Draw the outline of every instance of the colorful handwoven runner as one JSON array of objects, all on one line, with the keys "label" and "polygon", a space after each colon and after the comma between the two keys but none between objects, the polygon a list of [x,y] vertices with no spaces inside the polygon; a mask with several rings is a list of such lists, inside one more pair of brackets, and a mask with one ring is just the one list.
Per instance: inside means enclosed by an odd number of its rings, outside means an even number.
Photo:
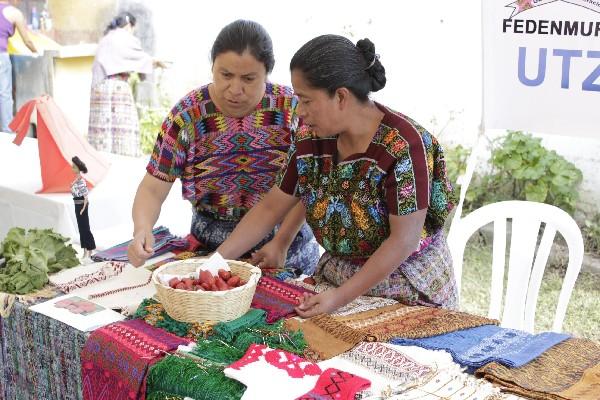
[{"label": "colorful handwoven runner", "polygon": [[[188,248],[189,244],[186,239],[174,236],[170,232],[167,227],[159,226],[161,227],[154,228],[152,232],[153,233],[155,242],[153,247],[154,257],[161,255],[173,250],[183,250]],[[127,248],[131,240],[130,240],[96,253],[91,256],[94,261],[128,261]]]},{"label": "colorful handwoven runner", "polygon": [[497,324],[498,321],[479,316],[441,308],[396,304],[355,314],[335,317],[336,320],[350,327],[363,332],[367,335],[366,340],[386,342],[395,337],[410,338],[420,338],[434,336],[468,328],[491,324]]},{"label": "colorful handwoven runner", "polygon": [[444,350],[452,354],[454,360],[462,366],[477,368],[491,362],[497,362],[512,368],[519,367],[531,361],[553,346],[567,339],[571,335],[548,332],[533,335],[523,331],[499,327],[494,325],[486,325],[426,338],[412,339],[394,338],[391,343],[402,345],[413,345],[433,350]]},{"label": "colorful handwoven runner", "polygon": [[205,361],[197,362],[191,359],[169,355],[149,368],[147,392],[148,399],[167,400],[183,398],[198,400],[239,400],[246,389],[240,382],[224,376],[223,368],[216,367]]},{"label": "colorful handwoven runner", "polygon": [[153,327],[140,320],[130,320],[111,324],[96,330],[89,337],[81,353],[81,366],[83,398],[89,400],[129,400],[145,398],[145,381],[147,368],[161,358],[166,352],[173,351],[180,345],[188,344],[189,340],[180,338],[161,329]]},{"label": "colorful handwoven runner", "polygon": [[587,339],[571,338],[551,348],[532,361],[518,368],[508,368],[498,363],[490,363],[478,369],[475,373],[477,377],[483,378],[503,387],[503,391],[512,393],[532,399],[571,400],[596,400],[600,398],[600,344]]},{"label": "colorful handwoven runner", "polygon": [[257,284],[256,291],[250,307],[261,309],[267,311],[266,322],[271,323],[283,318],[288,318],[296,315],[294,308],[299,305],[303,297],[303,293],[316,293],[310,290],[266,276],[262,276]]}]

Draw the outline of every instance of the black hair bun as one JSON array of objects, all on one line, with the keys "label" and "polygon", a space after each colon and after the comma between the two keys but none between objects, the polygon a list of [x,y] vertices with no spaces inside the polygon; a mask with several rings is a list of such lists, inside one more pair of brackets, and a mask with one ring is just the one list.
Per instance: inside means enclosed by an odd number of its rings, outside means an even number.
[{"label": "black hair bun", "polygon": [[380,90],[385,86],[386,82],[385,69],[379,60],[379,56],[375,52],[375,45],[367,38],[359,40],[356,44],[356,46],[364,57],[365,61],[365,69],[371,79],[371,91],[375,92]]}]

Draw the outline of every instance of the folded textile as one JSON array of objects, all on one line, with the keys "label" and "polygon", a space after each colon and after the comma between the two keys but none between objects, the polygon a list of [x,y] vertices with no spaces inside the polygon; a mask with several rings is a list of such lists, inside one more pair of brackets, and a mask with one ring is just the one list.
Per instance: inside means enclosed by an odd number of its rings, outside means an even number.
[{"label": "folded textile", "polygon": [[285,321],[286,327],[291,330],[298,330],[302,331],[308,347],[304,354],[313,361],[324,360],[334,357],[349,350],[359,343],[365,338],[364,334],[340,323],[327,314],[323,314],[303,321],[296,319],[289,319]]},{"label": "folded textile", "polygon": [[360,400],[383,400],[389,398],[407,400],[463,400],[467,399],[488,400],[516,400],[513,396],[502,394],[499,389],[488,382],[474,378],[470,375],[459,370],[461,369],[449,369],[435,372],[432,376],[422,382],[408,385],[402,385],[391,388],[384,396],[374,395],[370,395],[365,392],[365,396],[360,396],[355,399]]},{"label": "folded textile", "polygon": [[475,373],[476,377],[484,378],[504,388],[501,390],[533,399],[572,400],[597,400],[600,396],[600,344],[587,339],[575,338],[570,338],[554,346],[530,362],[518,368],[508,368],[496,362],[488,364],[478,369]]},{"label": "folded textile", "polygon": [[354,400],[356,394],[370,387],[370,381],[366,379],[348,372],[339,370],[334,368],[328,368],[319,377],[315,386],[311,391],[297,398],[296,400],[320,400],[324,399],[339,400]]},{"label": "folded textile", "polygon": [[213,329],[215,334],[220,336],[229,343],[234,340],[235,335],[246,329],[256,325],[265,323],[266,312],[264,310],[254,309],[251,308],[247,313],[236,319],[228,322],[221,322],[214,325]]},{"label": "folded textile", "polygon": [[242,399],[256,399],[260,398],[281,399],[352,399],[356,393],[370,384],[368,380],[343,371],[328,369],[325,376],[319,365],[306,360],[294,354],[276,349],[272,349],[264,345],[252,344],[241,359],[233,363],[224,370],[225,375],[242,383],[248,387]]},{"label": "folded textile", "polygon": [[434,336],[463,329],[490,324],[497,324],[496,320],[456,311],[440,308],[421,306],[411,306],[397,303],[397,304],[383,307],[359,313],[335,317],[338,321],[367,334],[367,341],[388,341],[393,337],[418,338]]},{"label": "folded textile", "polygon": [[245,388],[241,383],[225,376],[221,368],[217,368],[213,366],[208,366],[204,363],[197,363],[191,359],[169,355],[149,368],[147,383],[147,399],[171,399],[184,398],[198,400],[239,400]]},{"label": "folded textile", "polygon": [[83,399],[143,399],[145,395],[145,381],[147,368],[161,358],[166,352],[175,350],[179,345],[188,344],[189,340],[182,339],[161,329],[153,327],[140,320],[129,320],[108,325],[92,332],[81,352],[81,366]]},{"label": "folded textile", "polygon": [[350,351],[332,359],[319,363],[320,368],[332,367],[344,370],[371,380],[371,387],[357,395],[355,399],[368,400],[402,399],[415,400],[464,400],[468,399],[491,400],[516,400],[513,396],[500,393],[500,389],[483,380],[475,379],[470,375],[464,373],[459,365],[453,362],[449,354],[443,351],[429,350],[413,346],[398,346],[387,343],[369,342],[363,342]]},{"label": "folded textile", "polygon": [[[185,239],[172,235],[167,227],[160,226],[152,230],[155,242],[153,247],[154,253],[154,257],[161,255],[170,251],[178,249],[182,250],[187,249],[189,244]],[[131,240],[130,240],[96,253],[91,256],[94,261],[128,261],[127,248]]]},{"label": "folded textile", "polygon": [[404,345],[414,345],[435,350],[445,350],[452,354],[454,360],[463,366],[478,368],[490,362],[497,362],[512,368],[519,367],[533,360],[553,346],[567,339],[570,335],[548,332],[534,335],[521,331],[499,327],[494,325],[485,325],[473,328],[466,329],[432,337],[416,339],[396,338],[392,339],[390,343]]},{"label": "folded textile", "polygon": [[118,275],[122,272],[126,264],[124,262],[110,261],[95,263],[91,265],[85,265],[62,271],[49,277],[49,281],[64,293],[69,293],[73,291],[108,279]]},{"label": "folded textile", "polygon": [[288,318],[296,315],[294,308],[299,305],[303,297],[303,293],[310,293],[314,294],[315,292],[292,284],[283,282],[267,276],[263,276],[259,280],[257,285],[255,294],[252,300],[251,307],[265,310],[267,313],[266,322],[272,323],[282,318]]},{"label": "folded textile", "polygon": [[377,374],[389,379],[396,384],[405,384],[421,380],[433,374],[434,368],[421,364],[404,353],[401,346],[395,346],[374,342],[362,342],[351,350],[341,355],[341,357],[346,359],[373,371]]},{"label": "folded textile", "polygon": [[272,324],[268,324],[264,322],[264,310],[259,310],[262,314],[254,313],[248,318],[241,317],[236,324],[236,329],[227,331],[225,336],[216,333],[205,339],[199,340],[188,354],[221,364],[229,364],[240,359],[252,344],[262,344],[274,349],[280,349],[297,354],[303,354],[306,349],[306,343],[301,331],[291,331],[284,327],[284,320],[280,320]]}]

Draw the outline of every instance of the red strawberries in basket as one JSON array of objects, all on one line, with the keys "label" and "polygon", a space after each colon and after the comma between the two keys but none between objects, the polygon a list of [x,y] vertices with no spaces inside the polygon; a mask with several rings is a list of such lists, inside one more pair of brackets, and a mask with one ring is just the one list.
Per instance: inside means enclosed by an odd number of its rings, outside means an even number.
[{"label": "red strawberries in basket", "polygon": [[217,276],[213,276],[209,270],[201,270],[198,279],[186,278],[181,279],[177,278],[173,278],[167,283],[171,288],[192,291],[223,291],[235,288],[246,284],[247,283],[238,276],[234,275],[229,271],[219,268]]}]

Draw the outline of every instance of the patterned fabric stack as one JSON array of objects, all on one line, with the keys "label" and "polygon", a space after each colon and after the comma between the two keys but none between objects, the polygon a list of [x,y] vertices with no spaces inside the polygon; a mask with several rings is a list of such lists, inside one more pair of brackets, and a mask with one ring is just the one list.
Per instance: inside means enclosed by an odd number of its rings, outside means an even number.
[{"label": "patterned fabric stack", "polygon": [[420,306],[409,306],[401,304],[397,304],[355,314],[334,317],[337,321],[366,334],[369,341],[388,341],[394,337],[411,338],[429,337],[459,330],[489,324],[497,324],[497,321],[483,317],[446,309]]},{"label": "patterned fabric stack", "polygon": [[88,339],[81,353],[81,370],[84,399],[145,399],[145,379],[148,366],[156,362],[167,352],[175,350],[180,345],[188,345],[189,341],[153,327],[140,320],[130,320],[108,325],[93,332]]},{"label": "patterned fabric stack", "polygon": [[[159,226],[161,227],[154,228],[152,232],[154,236],[155,242],[153,248],[155,257],[177,249],[182,250],[187,249],[188,243],[186,240],[172,235],[167,227]],[[95,261],[121,261],[128,262],[127,249],[130,241],[127,241],[103,251],[98,252],[92,255],[92,259]]]},{"label": "patterned fabric stack", "polygon": [[251,304],[251,307],[265,310],[267,312],[266,323],[272,323],[283,318],[288,318],[296,315],[294,308],[300,304],[303,293],[316,293],[312,291],[293,284],[283,282],[267,276],[264,276],[259,279],[254,297]]},{"label": "patterned fabric stack", "polygon": [[494,362],[479,368],[476,372],[476,377],[482,377],[494,383],[502,386],[505,391],[532,399],[549,400],[597,400],[600,396],[600,344],[586,339],[572,338],[564,341],[551,348],[532,361],[518,368],[509,368],[498,363]]},{"label": "patterned fabric stack", "polygon": [[414,345],[435,350],[445,350],[452,354],[454,360],[463,366],[474,368],[480,367],[491,362],[497,362],[512,368],[521,366],[536,358],[553,346],[567,339],[569,335],[550,332],[534,335],[521,331],[490,325],[486,325],[426,338],[414,339],[406,339],[398,338],[391,340],[393,344],[408,345]]},{"label": "patterned fabric stack", "polygon": [[59,321],[29,310],[25,304],[15,301],[10,317],[0,319],[0,389],[0,398],[7,399],[81,399],[80,351],[89,335]]},{"label": "patterned fabric stack", "polygon": [[499,389],[484,380],[479,380],[461,371],[460,366],[453,362],[449,354],[442,351],[428,350],[412,346],[398,346],[381,343],[361,343],[351,351],[340,356],[320,363],[321,368],[334,367],[365,377],[372,382],[371,388],[358,394],[357,399],[382,400],[386,399],[429,400],[497,400],[508,399],[513,396],[501,394]]}]

